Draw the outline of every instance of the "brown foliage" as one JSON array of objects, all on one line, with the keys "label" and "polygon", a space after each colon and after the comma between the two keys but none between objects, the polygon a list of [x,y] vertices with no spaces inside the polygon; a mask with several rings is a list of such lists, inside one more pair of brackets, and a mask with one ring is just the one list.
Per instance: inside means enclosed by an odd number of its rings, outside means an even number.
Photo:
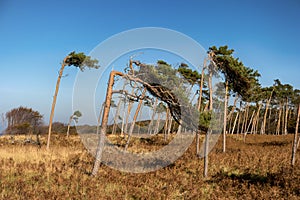
[{"label": "brown foliage", "polygon": [[[78,136],[72,136],[66,141],[64,136],[53,135],[53,147],[51,151],[45,151],[45,137],[41,137],[43,146],[39,148],[33,145],[10,144],[7,137],[0,138],[0,199],[7,199],[300,199],[300,157],[298,153],[296,164],[293,170],[289,167],[292,139],[291,135],[285,136],[249,135],[246,144],[242,143],[242,138],[235,136],[228,136],[227,153],[222,153],[221,140],[210,155],[209,177],[204,179],[202,175],[204,163],[195,156],[195,145],[193,144],[184,155],[173,164],[158,171],[142,174],[136,174],[120,172],[105,166],[101,166],[97,177],[89,176],[95,159],[91,157],[82,145]],[[149,141],[140,141],[137,145],[156,145],[157,143],[149,139]]]}]

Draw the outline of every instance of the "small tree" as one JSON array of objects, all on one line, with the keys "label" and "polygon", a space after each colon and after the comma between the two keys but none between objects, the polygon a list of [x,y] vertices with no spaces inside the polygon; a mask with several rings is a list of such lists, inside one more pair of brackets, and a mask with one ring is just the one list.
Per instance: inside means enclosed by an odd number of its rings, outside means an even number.
[{"label": "small tree", "polygon": [[61,68],[59,72],[59,75],[57,80],[55,92],[53,98],[49,123],[48,136],[47,144],[47,148],[48,150],[50,146],[51,132],[52,125],[54,114],[55,106],[60,83],[60,81],[63,75],[63,71],[66,66],[73,66],[78,67],[82,72],[86,67],[90,68],[94,68],[97,69],[99,68],[98,61],[99,60],[93,59],[92,60],[90,56],[87,56],[83,53],[77,53],[74,51],[73,51],[65,57],[62,63]]},{"label": "small tree", "polygon": [[69,133],[71,121],[73,120],[77,123],[78,123],[78,119],[82,116],[82,113],[81,112],[77,110],[78,111],[76,111],[70,116],[68,124],[67,133],[67,137],[69,137]]}]

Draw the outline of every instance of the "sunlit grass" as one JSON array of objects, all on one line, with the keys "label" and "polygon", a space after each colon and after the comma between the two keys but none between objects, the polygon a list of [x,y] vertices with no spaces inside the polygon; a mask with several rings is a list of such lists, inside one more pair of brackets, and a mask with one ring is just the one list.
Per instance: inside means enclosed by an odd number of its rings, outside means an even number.
[{"label": "sunlit grass", "polygon": [[[300,195],[300,156],[298,151],[296,161],[296,168],[292,171],[290,167],[290,158],[292,139],[292,135],[285,136],[249,135],[245,143],[237,135],[227,135],[227,152],[222,154],[222,143],[221,139],[209,155],[209,174],[208,178],[203,178],[203,159],[199,159],[195,154],[195,143],[173,164],[162,169],[148,173],[137,174],[121,172],[102,165],[96,177],[89,176],[93,166],[94,159],[87,151],[82,144],[79,136],[71,135],[68,139],[63,135],[54,134],[51,141],[50,151],[46,150],[46,134],[41,137],[42,147],[32,144],[23,144],[24,136],[14,138],[16,143],[12,144],[8,136],[0,137],[0,199],[237,199],[241,198],[246,199],[252,198],[261,199],[299,199]],[[141,152],[147,150],[154,150],[165,145],[163,135],[157,135],[152,140],[142,141],[138,138],[133,138],[129,151]],[[118,136],[108,136],[116,145],[123,139]]]}]

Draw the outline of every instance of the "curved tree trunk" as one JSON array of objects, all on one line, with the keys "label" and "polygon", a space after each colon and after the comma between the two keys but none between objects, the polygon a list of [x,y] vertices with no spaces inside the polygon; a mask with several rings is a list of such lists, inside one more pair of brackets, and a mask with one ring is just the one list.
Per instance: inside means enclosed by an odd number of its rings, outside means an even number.
[{"label": "curved tree trunk", "polygon": [[104,148],[105,136],[107,127],[108,119],[110,108],[111,101],[112,95],[112,90],[114,82],[114,76],[117,74],[123,74],[115,71],[112,71],[110,74],[106,95],[105,105],[103,110],[102,125],[101,123],[100,137],[96,152],[96,154],[94,166],[92,171],[92,175],[95,176],[97,173],[99,169],[101,161],[103,149]]},{"label": "curved tree trunk", "polygon": [[48,134],[47,145],[47,150],[49,150],[50,146],[51,135],[52,127],[53,120],[54,114],[56,103],[58,93],[59,89],[60,82],[62,77],[64,68],[65,68],[66,64],[65,64],[67,59],[70,57],[68,56],[64,58],[61,68],[59,72],[59,74],[56,85],[55,93],[54,93],[52,105],[51,110],[49,122]]}]

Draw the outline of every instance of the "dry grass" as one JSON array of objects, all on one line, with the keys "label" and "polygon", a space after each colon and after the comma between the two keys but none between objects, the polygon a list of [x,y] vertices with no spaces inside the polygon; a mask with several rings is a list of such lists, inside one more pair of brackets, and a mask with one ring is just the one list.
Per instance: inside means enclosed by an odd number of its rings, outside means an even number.
[{"label": "dry grass", "polygon": [[[300,199],[300,156],[298,151],[296,166],[293,170],[289,167],[291,151],[292,135],[286,136],[271,136],[249,135],[245,144],[239,136],[228,136],[227,153],[221,153],[221,140],[210,155],[209,178],[203,178],[203,160],[197,158],[194,154],[196,145],[191,146],[186,153],[173,164],[160,170],[144,174],[135,174],[116,171],[105,166],[101,166],[97,177],[91,177],[90,174],[94,160],[83,147],[78,136],[72,136],[66,141],[64,136],[53,135],[51,150],[46,152],[45,145],[45,137],[42,137],[42,148],[33,145],[11,144],[7,137],[0,137],[0,199]],[[159,142],[149,142],[133,140],[132,150],[141,144],[145,150],[153,144],[157,148],[163,144]]]}]

